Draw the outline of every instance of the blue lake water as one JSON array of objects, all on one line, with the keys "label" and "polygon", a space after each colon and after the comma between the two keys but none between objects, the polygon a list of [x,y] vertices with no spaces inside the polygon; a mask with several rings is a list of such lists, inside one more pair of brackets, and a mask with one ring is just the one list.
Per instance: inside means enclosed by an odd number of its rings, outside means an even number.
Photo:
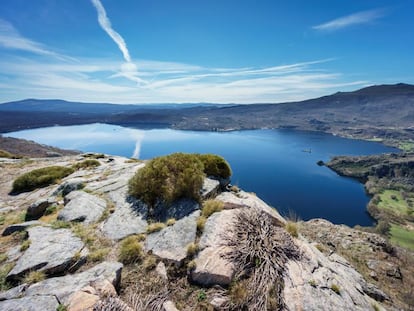
[{"label": "blue lake water", "polygon": [[[333,155],[365,155],[396,151],[396,149],[384,146],[378,143],[347,139],[319,133],[284,130],[266,130],[223,132],[199,132],[164,129],[144,130],[104,124],[90,124],[77,126],[60,126],[28,130],[4,134],[8,136],[32,140],[37,142],[62,148],[81,150],[85,152],[97,152],[146,159],[175,152],[215,153],[224,157],[231,165],[233,170],[232,183],[249,192],[254,192],[270,205],[276,207],[282,215],[288,215],[292,212],[304,220],[315,218],[325,218],[337,224],[358,225],[372,225],[373,221],[365,210],[369,200],[362,185],[353,179],[341,177],[327,168],[316,165],[317,160],[328,161]],[[303,150],[312,150],[310,153]]]}]

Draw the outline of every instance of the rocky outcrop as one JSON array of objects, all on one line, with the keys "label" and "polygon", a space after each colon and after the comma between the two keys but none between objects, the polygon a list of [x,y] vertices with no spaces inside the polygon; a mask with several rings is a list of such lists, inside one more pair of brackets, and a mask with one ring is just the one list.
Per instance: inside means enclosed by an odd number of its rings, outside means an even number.
[{"label": "rocky outcrop", "polygon": [[28,229],[30,244],[29,248],[19,258],[14,267],[7,276],[7,279],[14,280],[20,277],[29,271],[36,270],[42,271],[50,275],[64,272],[75,269],[81,263],[84,261],[88,252],[83,242],[68,229],[53,229],[46,227],[33,227]]},{"label": "rocky outcrop", "polygon": [[59,212],[58,217],[59,220],[68,221],[82,222],[86,224],[93,223],[99,220],[106,208],[106,201],[94,195],[87,193],[83,191],[73,191],[67,195],[66,194],[65,201],[66,203],[64,208]]},{"label": "rocky outcrop", "polygon": [[169,219],[173,218],[177,220],[189,215],[195,211],[200,209],[199,203],[193,200],[184,198],[173,202],[168,205],[161,203],[156,206],[153,213],[152,217],[158,221],[164,222]]},{"label": "rocky outcrop", "polygon": [[5,228],[6,229],[2,232],[2,236],[7,236],[16,232],[24,231],[25,230],[29,227],[42,224],[42,222],[34,220],[33,221],[29,221],[21,223],[9,225],[9,226]]},{"label": "rocky outcrop", "polygon": [[80,177],[76,177],[74,178],[70,178],[65,181],[60,185],[57,188],[53,193],[53,195],[60,195],[65,196],[71,192],[73,191],[82,189],[85,185],[86,179]]},{"label": "rocky outcrop", "polygon": [[239,211],[239,209],[234,209],[232,210],[226,210],[212,214],[208,219],[205,225],[199,244],[200,251],[195,259],[196,268],[191,273],[191,277],[193,281],[204,286],[220,285],[225,286],[231,283],[235,271],[233,264],[223,257],[229,250],[224,246],[225,242],[224,239],[226,232],[230,231],[235,216]]},{"label": "rocky outcrop", "polygon": [[216,196],[218,194],[220,187],[220,182],[217,180],[209,178],[204,178],[203,184],[202,188],[200,192],[202,198],[205,199],[211,198]]},{"label": "rocky outcrop", "polygon": [[344,259],[335,253],[328,257],[325,256],[313,246],[303,241],[297,241],[303,256],[303,260],[299,261],[289,261],[287,264],[287,270],[284,279],[285,286],[283,292],[284,300],[290,310],[370,310],[378,303],[364,292],[364,288],[367,286],[365,281],[361,275],[353,269],[351,265]]},{"label": "rocky outcrop", "polygon": [[50,197],[46,199],[41,199],[31,204],[27,210],[26,215],[26,220],[34,220],[38,219],[43,216],[43,215],[48,207],[55,203],[55,197]]},{"label": "rocky outcrop", "polygon": [[[72,274],[61,277],[57,277],[48,279],[29,286],[21,286],[16,289],[12,289],[0,295],[0,300],[5,297],[7,297],[8,301],[21,297],[27,298],[26,301],[41,296],[55,296],[61,304],[68,305],[71,301],[71,296],[75,293],[83,289],[91,284],[107,281],[115,287],[113,288],[118,288],[121,278],[122,264],[117,262],[103,262],[86,271],[80,273]],[[52,309],[43,309],[47,311]]]},{"label": "rocky outcrop", "polygon": [[56,311],[59,305],[59,303],[55,296],[51,295],[38,295],[40,296],[26,297],[13,299],[2,301],[0,301],[0,310],[11,311]]},{"label": "rocky outcrop", "polygon": [[198,210],[189,215],[179,220],[173,225],[165,228],[160,231],[148,235],[145,244],[146,251],[150,251],[155,255],[163,259],[168,260],[179,265],[187,256],[187,248],[189,244],[194,242],[196,237],[196,220],[200,213]]}]

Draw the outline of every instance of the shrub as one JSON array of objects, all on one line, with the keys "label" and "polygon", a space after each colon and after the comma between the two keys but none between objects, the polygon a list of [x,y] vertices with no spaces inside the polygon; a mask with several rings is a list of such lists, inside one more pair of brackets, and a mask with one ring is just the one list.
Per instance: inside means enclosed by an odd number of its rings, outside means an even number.
[{"label": "shrub", "polygon": [[12,193],[18,193],[31,191],[39,188],[48,186],[55,183],[59,180],[73,173],[75,171],[71,168],[59,166],[51,166],[33,170],[18,177],[13,183]]},{"label": "shrub", "polygon": [[168,204],[180,198],[187,198],[198,199],[200,190],[202,186],[204,176],[203,169],[203,165],[196,155],[180,153],[175,153],[170,155],[156,158],[148,162],[145,167],[139,170],[131,179],[129,183],[129,194],[143,201],[149,205],[151,210],[160,201]]},{"label": "shrub", "polygon": [[107,256],[111,249],[109,248],[105,248],[101,249],[98,249],[89,253],[87,257],[87,260],[91,262],[98,262],[103,261],[106,256]]},{"label": "shrub", "polygon": [[389,222],[384,220],[380,220],[376,226],[375,229],[376,232],[382,235],[387,236],[388,236],[390,232],[391,226]]},{"label": "shrub", "polygon": [[148,225],[147,229],[147,233],[150,233],[157,232],[165,228],[166,226],[165,224],[160,222],[155,222],[157,223],[152,223]]},{"label": "shrub", "polygon": [[101,165],[101,163],[95,159],[87,159],[85,160],[77,163],[72,166],[74,170],[84,169],[93,168]]},{"label": "shrub", "polygon": [[285,226],[286,231],[293,237],[298,237],[298,228],[297,223],[290,221],[288,221]]},{"label": "shrub", "polygon": [[229,178],[232,174],[232,172],[230,166],[226,160],[222,157],[217,155],[211,154],[197,154],[198,158],[200,159],[203,164],[204,168],[204,171],[207,176],[211,176],[215,177],[224,178],[224,179]]},{"label": "shrub", "polygon": [[7,263],[0,265],[0,291],[4,291],[9,289],[12,286],[7,282],[6,278],[8,274],[12,269],[14,265],[14,263]]},{"label": "shrub", "polygon": [[207,218],[214,213],[222,211],[222,210],[224,206],[223,202],[215,200],[205,200],[207,201],[203,202],[202,212],[202,216],[206,217]]},{"label": "shrub", "polygon": [[30,240],[27,240],[23,241],[23,242],[20,247],[20,251],[24,251],[28,249],[31,243],[31,241]]},{"label": "shrub", "polygon": [[24,278],[23,283],[32,284],[39,282],[45,279],[45,273],[41,271],[32,271],[27,274],[26,274]]},{"label": "shrub", "polygon": [[54,204],[52,205],[47,207],[44,213],[44,215],[50,215],[56,212],[57,208],[58,207]]},{"label": "shrub", "polygon": [[122,263],[127,264],[128,264],[140,261],[143,257],[143,251],[142,246],[139,242],[136,236],[130,236],[122,240],[120,248],[119,259]]},{"label": "shrub", "polygon": [[203,216],[201,216],[197,218],[197,231],[198,233],[202,233],[204,229],[206,221],[207,221],[207,218]]}]

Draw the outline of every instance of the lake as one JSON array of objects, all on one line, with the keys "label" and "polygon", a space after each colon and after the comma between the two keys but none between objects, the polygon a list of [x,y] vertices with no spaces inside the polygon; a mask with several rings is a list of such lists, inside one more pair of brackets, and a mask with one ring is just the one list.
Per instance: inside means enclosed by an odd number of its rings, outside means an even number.
[{"label": "lake", "polygon": [[336,224],[359,225],[370,226],[374,221],[365,210],[369,199],[360,183],[350,178],[341,177],[326,167],[320,167],[315,163],[319,160],[328,161],[333,155],[366,155],[397,151],[396,149],[384,146],[379,143],[347,139],[321,133],[286,130],[265,130],[222,132],[200,132],[163,129],[144,130],[104,124],[90,124],[77,126],[59,126],[8,133],[3,135],[22,138],[61,148],[81,150],[85,152],[94,152],[146,159],[175,152],[212,153],[221,155],[229,162],[233,170],[232,183],[246,191],[255,193],[270,205],[277,208],[282,215],[296,214],[300,219],[325,218]]}]

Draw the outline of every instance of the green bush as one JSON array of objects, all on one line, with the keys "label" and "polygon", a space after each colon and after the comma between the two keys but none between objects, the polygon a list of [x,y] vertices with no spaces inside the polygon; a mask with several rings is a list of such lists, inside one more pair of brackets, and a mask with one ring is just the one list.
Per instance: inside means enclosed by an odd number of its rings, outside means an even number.
[{"label": "green bush", "polygon": [[87,159],[85,160],[77,163],[72,166],[75,170],[84,169],[93,168],[101,165],[101,164],[98,160],[94,159]]},{"label": "green bush", "polygon": [[222,157],[217,155],[211,154],[198,154],[197,156],[203,164],[204,168],[204,171],[207,176],[210,176],[222,178],[229,178],[232,174],[232,172],[230,166],[226,160]]},{"label": "green bush", "polygon": [[145,167],[141,169],[133,176],[129,182],[129,194],[147,203],[151,208],[155,207],[156,203],[160,201],[168,204],[180,198],[187,198],[198,199],[200,190],[202,186],[204,177],[203,168],[203,164],[196,155],[180,153],[176,153],[169,155],[155,158],[147,163]]},{"label": "green bush", "polygon": [[12,189],[12,193],[17,193],[26,192],[34,190],[38,188],[45,187],[55,183],[61,179],[73,173],[75,171],[71,168],[59,166],[51,166],[47,167],[33,170],[18,177],[13,183]]}]

